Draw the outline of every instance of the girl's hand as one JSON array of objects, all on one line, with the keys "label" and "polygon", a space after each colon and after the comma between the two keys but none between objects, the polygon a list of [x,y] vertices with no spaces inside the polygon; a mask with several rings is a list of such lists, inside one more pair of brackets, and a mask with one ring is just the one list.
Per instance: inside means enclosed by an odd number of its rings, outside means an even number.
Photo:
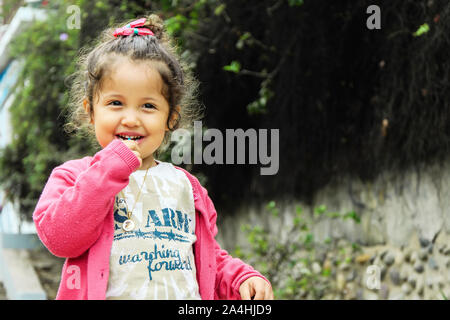
[{"label": "girl's hand", "polygon": [[269,283],[260,277],[255,276],[247,279],[243,282],[239,288],[239,292],[242,300],[251,300],[252,298],[255,300],[273,300],[274,298],[273,292],[271,287]]},{"label": "girl's hand", "polygon": [[136,142],[137,141],[131,140],[122,140],[122,141],[137,157],[140,163],[139,168],[138,167],[135,171],[141,167],[142,165],[142,160],[141,151],[139,147]]}]

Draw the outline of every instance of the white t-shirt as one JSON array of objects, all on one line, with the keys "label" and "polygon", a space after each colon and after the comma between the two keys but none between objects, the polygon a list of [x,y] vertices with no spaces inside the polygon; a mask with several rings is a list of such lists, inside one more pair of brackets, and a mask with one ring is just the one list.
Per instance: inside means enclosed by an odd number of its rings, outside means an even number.
[{"label": "white t-shirt", "polygon": [[[191,184],[185,174],[169,163],[157,161],[158,165],[150,168],[136,205],[134,204],[145,175],[145,170],[137,170],[130,175],[130,183],[116,197],[114,212],[115,228],[110,260],[110,271],[106,299],[153,299],[157,300],[170,299],[201,299],[199,294],[193,250],[193,245],[196,240],[195,229],[195,208]],[[131,218],[136,226],[133,231],[125,232],[122,228],[123,222],[127,219],[126,208],[123,198],[123,194],[129,211],[133,210]]]}]

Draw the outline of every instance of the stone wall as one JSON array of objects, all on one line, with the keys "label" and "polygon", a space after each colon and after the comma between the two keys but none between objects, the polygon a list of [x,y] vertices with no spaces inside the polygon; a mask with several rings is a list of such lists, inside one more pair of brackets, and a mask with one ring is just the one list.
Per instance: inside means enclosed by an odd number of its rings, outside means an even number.
[{"label": "stone wall", "polygon": [[[277,202],[280,213],[279,218],[275,218],[264,209],[265,203],[248,203],[231,214],[219,214],[219,228],[218,241],[226,250],[233,251],[237,245],[245,248],[249,245],[245,234],[239,227],[244,224],[259,225],[277,235],[282,241],[285,228],[292,223],[296,206],[300,205],[308,218],[317,246],[329,240],[336,244],[333,249],[328,248],[318,255],[313,267],[316,271],[328,268],[332,275],[323,281],[329,281],[336,290],[325,290],[322,297],[326,299],[443,299],[450,296],[450,163],[443,165],[433,165],[420,170],[412,169],[402,174],[385,172],[372,182],[363,182],[354,178],[342,178],[331,183],[317,193],[313,205],[308,206],[294,200]],[[360,224],[351,219],[336,219],[314,215],[314,208],[325,204],[328,211],[345,213],[354,210],[360,218]],[[373,289],[368,289],[369,266],[375,266],[380,273],[380,287]],[[336,260],[337,250],[348,253],[343,264]],[[313,298],[306,292],[298,298]],[[279,278],[274,281],[281,286],[284,281]],[[359,250],[352,250],[353,244],[358,244]]]}]

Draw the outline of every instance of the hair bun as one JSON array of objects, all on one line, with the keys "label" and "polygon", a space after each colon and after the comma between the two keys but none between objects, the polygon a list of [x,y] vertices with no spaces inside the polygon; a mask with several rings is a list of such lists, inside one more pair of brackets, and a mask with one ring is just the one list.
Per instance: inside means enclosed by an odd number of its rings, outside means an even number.
[{"label": "hair bun", "polygon": [[150,29],[155,35],[158,40],[163,40],[165,32],[164,22],[163,21],[158,15],[154,14],[150,14],[147,18],[147,20],[144,26],[143,27]]}]

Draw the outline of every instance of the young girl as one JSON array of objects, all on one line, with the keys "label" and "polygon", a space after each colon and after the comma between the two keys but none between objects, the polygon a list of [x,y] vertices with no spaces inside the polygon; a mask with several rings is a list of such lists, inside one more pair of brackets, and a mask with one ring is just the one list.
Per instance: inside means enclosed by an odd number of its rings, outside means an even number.
[{"label": "young girl", "polygon": [[180,62],[158,16],[152,14],[147,19],[143,18],[116,29],[108,29],[103,32],[95,49],[81,56],[78,75],[73,87],[71,104],[77,107],[72,114],[72,124],[91,131],[101,148],[94,156],[69,161],[54,169],[42,193],[33,215],[38,234],[42,242],[54,255],[66,258],[56,299],[274,299],[269,281],[251,267],[222,250],[214,238],[217,232],[215,208],[207,192],[195,177],[183,169],[155,159],[167,143],[170,133],[193,119],[196,108],[194,96],[196,83]]}]

